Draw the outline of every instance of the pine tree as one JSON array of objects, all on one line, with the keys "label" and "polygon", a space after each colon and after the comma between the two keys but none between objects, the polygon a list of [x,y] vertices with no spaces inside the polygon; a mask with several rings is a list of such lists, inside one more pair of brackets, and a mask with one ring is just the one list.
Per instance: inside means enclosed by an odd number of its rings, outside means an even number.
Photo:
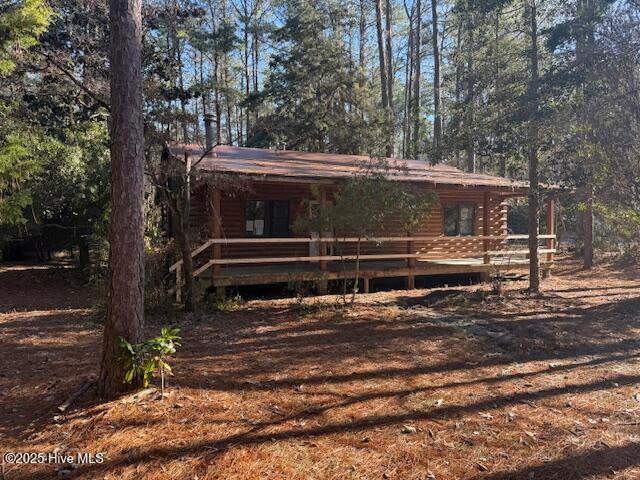
[{"label": "pine tree", "polygon": [[284,25],[274,32],[273,41],[282,46],[272,59],[267,83],[261,97],[275,107],[273,113],[263,117],[248,144],[300,150],[343,153],[375,153],[382,137],[381,132],[381,115],[377,114],[370,101],[370,90],[368,86],[361,87],[361,78],[349,60],[349,54],[344,44],[339,19],[347,14],[337,6],[328,10],[306,0],[293,0],[286,3]]},{"label": "pine tree", "polygon": [[144,220],[143,216],[144,150],[141,56],[142,38],[141,2],[137,0],[110,0],[111,54],[111,208],[109,239],[109,290],[107,312],[104,329],[101,366],[98,382],[98,394],[104,397],[111,397],[141,385],[141,379],[137,378],[130,384],[123,383],[124,373],[117,338],[121,337],[132,343],[140,343],[144,319]]}]

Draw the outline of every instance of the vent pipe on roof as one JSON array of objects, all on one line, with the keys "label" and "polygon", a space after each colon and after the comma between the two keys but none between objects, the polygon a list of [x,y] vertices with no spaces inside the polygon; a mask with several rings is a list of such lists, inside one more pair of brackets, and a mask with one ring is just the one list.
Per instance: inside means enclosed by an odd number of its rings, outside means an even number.
[{"label": "vent pipe on roof", "polygon": [[214,146],[213,137],[213,126],[214,118],[213,114],[209,113],[205,113],[203,117],[204,117],[205,136],[205,145],[206,151],[210,151]]}]

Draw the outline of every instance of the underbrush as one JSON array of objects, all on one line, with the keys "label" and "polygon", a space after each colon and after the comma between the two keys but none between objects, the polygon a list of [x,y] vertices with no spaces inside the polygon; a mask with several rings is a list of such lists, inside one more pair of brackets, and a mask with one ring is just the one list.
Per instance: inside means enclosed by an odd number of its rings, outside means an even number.
[{"label": "underbrush", "polygon": [[215,291],[206,291],[203,297],[203,304],[206,309],[214,311],[229,312],[239,311],[245,303],[239,293],[236,293],[222,297],[218,296]]}]

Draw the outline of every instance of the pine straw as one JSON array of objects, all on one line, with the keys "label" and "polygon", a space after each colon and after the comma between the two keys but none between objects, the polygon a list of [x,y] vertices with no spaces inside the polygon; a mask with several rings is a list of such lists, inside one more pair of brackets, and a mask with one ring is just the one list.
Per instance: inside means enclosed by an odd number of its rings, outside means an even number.
[{"label": "pine straw", "polygon": [[[573,261],[564,261],[553,278],[544,282],[545,293],[537,298],[522,292],[524,282],[508,283],[503,299],[490,295],[487,287],[460,287],[429,291],[394,291],[361,296],[355,309],[336,308],[333,301],[303,309],[292,300],[250,301],[240,311],[181,321],[185,345],[176,359],[169,397],[161,401],[149,396],[138,399],[130,397],[102,404],[89,399],[55,421],[52,406],[73,388],[66,379],[75,368],[63,360],[72,353],[82,370],[95,363],[100,331],[95,325],[78,326],[78,313],[70,312],[64,321],[56,312],[54,320],[77,334],[55,350],[48,337],[29,330],[30,348],[21,341],[19,324],[3,334],[2,355],[13,344],[12,356],[26,362],[19,379],[0,378],[10,401],[36,402],[37,418],[4,418],[0,432],[7,434],[2,450],[65,451],[106,452],[105,464],[80,466],[72,475],[78,478],[138,479],[245,479],[372,478],[503,479],[640,478],[640,392],[638,382],[640,281],[636,271],[604,266],[591,273],[580,272]],[[46,478],[62,466],[7,467],[7,478]],[[62,378],[65,389],[54,388],[57,397],[50,402],[28,395],[47,378]],[[26,363],[34,351],[47,352],[54,365],[46,375]],[[46,326],[47,318],[39,314],[32,320]],[[11,313],[0,317],[0,323],[11,322]]]}]

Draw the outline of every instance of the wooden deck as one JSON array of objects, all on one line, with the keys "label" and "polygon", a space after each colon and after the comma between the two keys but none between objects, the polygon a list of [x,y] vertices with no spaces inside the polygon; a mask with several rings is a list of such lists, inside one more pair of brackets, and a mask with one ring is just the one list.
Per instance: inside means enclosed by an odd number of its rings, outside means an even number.
[{"label": "wooden deck", "polygon": [[[212,280],[211,269],[199,276],[205,284],[219,287],[257,285],[302,281],[317,282],[355,277],[355,262],[350,261],[345,263],[335,262],[330,263],[325,270],[321,270],[318,264],[304,264],[284,265],[280,264],[262,265],[227,266],[221,268],[219,274]],[[455,274],[483,274],[487,275],[528,270],[529,263],[527,259],[512,258],[507,261],[495,259],[488,263],[484,263],[484,258],[463,258],[459,259],[417,260],[412,268],[404,261],[392,260],[364,261],[360,262],[359,277],[365,281],[377,278],[414,278],[423,276]],[[551,262],[543,261],[542,266],[546,269],[551,268]]]},{"label": "wooden deck", "polygon": [[[490,276],[508,272],[529,270],[528,250],[521,244],[529,238],[525,235],[502,236],[438,237],[390,237],[365,240],[378,246],[385,242],[407,244],[404,253],[382,253],[375,247],[358,256],[351,252],[340,256],[328,251],[328,245],[335,245],[344,250],[345,245],[363,240],[348,238],[245,238],[210,239],[192,251],[192,256],[201,258],[193,274],[200,286],[214,286],[221,294],[226,287],[299,282],[314,282],[320,294],[326,292],[328,281],[356,277],[363,280],[363,291],[368,293],[370,280],[378,278],[407,278],[407,288],[414,288],[416,278],[433,275],[478,274],[487,280]],[[223,245],[236,245],[245,243],[262,244],[264,248],[263,256],[246,258],[224,258],[221,253]],[[270,246],[274,244],[316,244],[320,254],[301,256],[273,256]],[[543,273],[552,267],[555,242],[555,234],[540,235],[539,253]],[[183,282],[182,261],[178,261],[169,269],[176,274],[176,300],[180,301]],[[460,249],[455,252],[455,258],[446,250],[439,249],[438,244],[460,241]],[[431,248],[416,248],[416,242],[426,242]],[[360,260],[357,269],[356,258]]]}]

